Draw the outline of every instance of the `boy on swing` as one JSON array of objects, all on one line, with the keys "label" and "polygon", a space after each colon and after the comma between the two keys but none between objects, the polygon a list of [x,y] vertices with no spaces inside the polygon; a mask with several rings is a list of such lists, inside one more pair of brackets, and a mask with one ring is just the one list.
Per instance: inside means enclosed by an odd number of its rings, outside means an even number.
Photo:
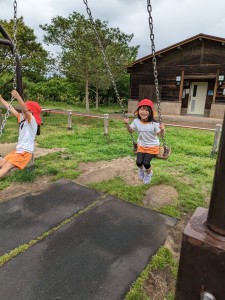
[{"label": "boy on swing", "polygon": [[125,117],[124,121],[127,127],[130,132],[136,131],[138,132],[137,151],[136,165],[139,167],[139,179],[143,181],[144,185],[150,183],[153,172],[151,168],[151,161],[159,152],[159,144],[160,144],[158,136],[163,135],[164,133],[164,124],[158,122],[154,119],[153,106],[153,102],[148,99],[144,99],[139,102],[137,110],[134,112],[137,117],[129,126],[128,119]]},{"label": "boy on swing", "polygon": [[[12,97],[18,100],[18,103],[21,110],[21,114],[15,109],[11,105],[10,112],[17,118],[19,125],[19,132],[18,143],[15,150],[11,152],[4,157],[0,159],[0,178],[6,175],[11,169],[16,168],[20,170],[24,169],[28,164],[32,157],[34,150],[34,145],[36,134],[39,134],[41,119],[40,112],[41,114],[41,109],[40,105],[36,102],[32,101],[28,101],[25,103],[17,91],[13,90],[11,93]],[[0,102],[8,111],[9,107],[8,102],[3,99],[0,94]]]}]

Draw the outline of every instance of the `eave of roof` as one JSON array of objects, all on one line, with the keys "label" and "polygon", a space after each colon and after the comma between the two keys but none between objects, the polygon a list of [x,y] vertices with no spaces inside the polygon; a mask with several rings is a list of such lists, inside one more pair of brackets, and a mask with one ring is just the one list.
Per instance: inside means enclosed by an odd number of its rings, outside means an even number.
[{"label": "eave of roof", "polygon": [[[205,39],[212,40],[218,42],[224,43],[225,45],[225,38],[217,37],[201,33],[199,34],[194,36],[177,43],[170,46],[162,49],[156,52],[155,55],[157,56],[168,51],[183,45],[193,41],[197,39]],[[151,54],[146,56],[145,56],[139,59],[128,65],[128,67],[132,67],[134,65],[145,61],[146,60],[151,59],[153,55]]]}]

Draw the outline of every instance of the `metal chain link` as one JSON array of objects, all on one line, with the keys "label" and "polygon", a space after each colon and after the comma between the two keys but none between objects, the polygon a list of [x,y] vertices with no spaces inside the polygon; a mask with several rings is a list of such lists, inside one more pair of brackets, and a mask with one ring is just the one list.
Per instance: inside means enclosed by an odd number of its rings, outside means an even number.
[{"label": "metal chain link", "polygon": [[[95,25],[92,15],[91,11],[88,5],[88,1],[87,0],[83,0],[83,1],[86,6],[86,10],[95,33],[102,55],[104,62],[107,68],[107,70],[110,76],[113,86],[117,99],[118,102],[122,110],[124,117],[126,116],[124,108],[122,104],[122,100],[120,98],[115,81],[109,65],[104,49],[100,38],[96,28]],[[130,132],[129,131],[133,144],[135,145],[136,143],[134,139],[133,134]]]},{"label": "metal chain link", "polygon": [[[150,1],[151,0],[147,0],[147,10],[149,14],[149,21],[150,35],[152,54],[153,58],[152,59],[154,75],[154,80],[156,91],[156,100],[158,108],[158,112],[159,122],[162,123],[161,109],[160,104],[160,97],[159,88],[158,75],[157,66],[157,62],[155,54],[155,47],[154,38],[153,27],[152,8]],[[163,145],[164,147],[166,143],[164,135],[162,135],[161,137],[162,139]]]},{"label": "metal chain link", "polygon": [[14,3],[14,18],[13,35],[13,49],[14,65],[14,76],[13,85],[13,89],[16,89],[17,87],[17,71],[16,73],[17,65],[17,1],[15,0]]},{"label": "metal chain link", "polygon": [[[17,63],[17,53],[16,49],[17,45],[17,41],[16,37],[17,33],[17,1],[15,0],[13,5],[14,7],[14,18],[13,35],[13,48],[14,66],[14,72],[13,85],[13,89],[16,89],[17,87],[17,77],[16,73]],[[0,129],[0,137],[2,136],[5,125],[8,118],[10,114],[10,110],[12,106],[13,100],[14,102],[14,97],[11,97],[11,102],[10,100],[9,106],[7,110],[3,121],[2,122]]]},{"label": "metal chain link", "polygon": [[119,95],[115,81],[109,65],[106,55],[97,30],[95,26],[95,25],[91,12],[90,7],[89,9],[87,0],[83,0],[83,1],[86,6],[86,10],[90,20],[93,28],[99,45],[102,55],[104,62],[107,68],[107,70],[109,74],[113,85],[114,91],[115,91],[118,102],[122,110],[123,114],[125,114],[124,108],[123,107],[122,102]]}]

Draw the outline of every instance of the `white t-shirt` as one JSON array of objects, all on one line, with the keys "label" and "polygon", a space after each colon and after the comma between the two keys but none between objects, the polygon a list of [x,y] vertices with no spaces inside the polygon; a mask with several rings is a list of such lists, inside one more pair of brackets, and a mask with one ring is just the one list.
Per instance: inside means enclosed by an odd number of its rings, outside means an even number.
[{"label": "white t-shirt", "polygon": [[159,133],[161,131],[159,127],[159,123],[157,122],[143,122],[139,119],[138,118],[134,119],[130,126],[136,131],[138,132],[138,139],[137,143],[141,146],[150,147],[159,146],[160,142],[158,138],[157,133]]},{"label": "white t-shirt", "polygon": [[34,144],[37,131],[37,124],[35,119],[32,114],[30,121],[24,119],[24,115],[21,113],[20,112],[18,120],[19,124],[19,134],[18,143],[16,147],[16,151],[17,153],[21,153],[25,151],[31,153],[35,152],[34,151]]}]

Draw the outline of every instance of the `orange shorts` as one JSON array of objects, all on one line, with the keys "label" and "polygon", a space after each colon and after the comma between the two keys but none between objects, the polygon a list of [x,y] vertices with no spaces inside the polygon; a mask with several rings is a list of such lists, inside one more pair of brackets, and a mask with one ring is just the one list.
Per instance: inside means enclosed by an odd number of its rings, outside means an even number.
[{"label": "orange shorts", "polygon": [[138,145],[137,148],[137,152],[152,154],[156,154],[155,155],[159,154],[159,146],[149,147],[142,146]]},{"label": "orange shorts", "polygon": [[24,169],[31,159],[32,157],[32,153],[26,152],[20,153],[16,153],[16,150],[15,150],[11,152],[4,157],[7,161],[8,162],[10,163],[21,170]]}]

